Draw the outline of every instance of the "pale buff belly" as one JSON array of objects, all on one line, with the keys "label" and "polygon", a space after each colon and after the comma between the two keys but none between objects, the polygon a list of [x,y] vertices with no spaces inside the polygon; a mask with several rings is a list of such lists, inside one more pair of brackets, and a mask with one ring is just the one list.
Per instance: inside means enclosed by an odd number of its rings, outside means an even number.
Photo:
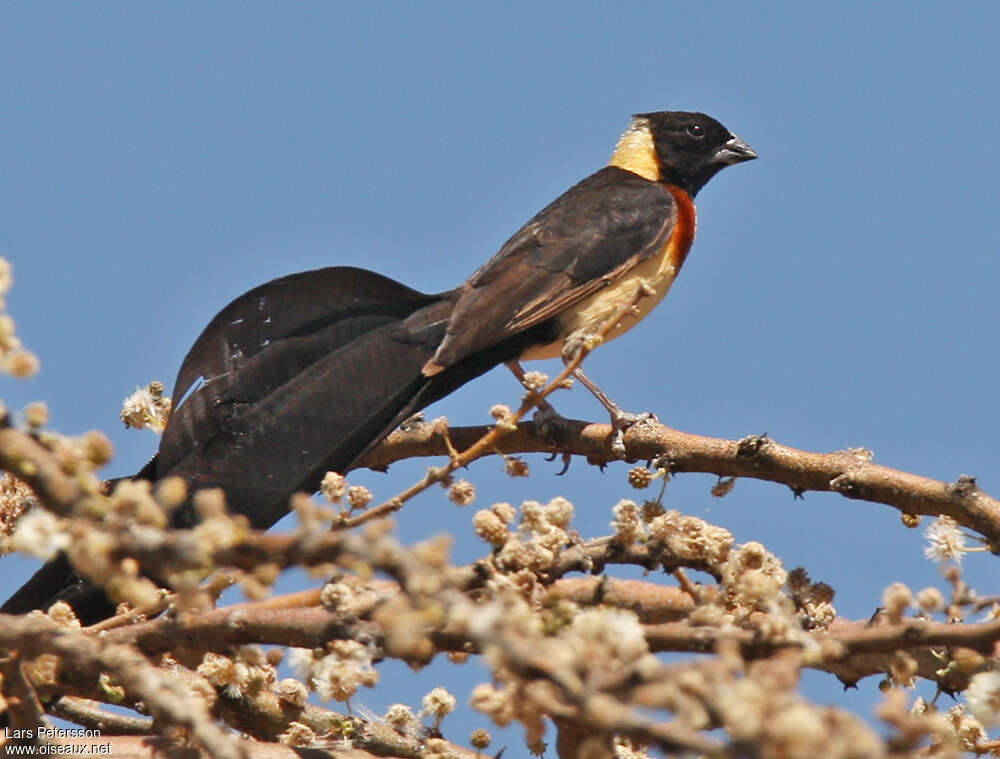
[{"label": "pale buff belly", "polygon": [[521,360],[535,360],[561,357],[565,345],[575,346],[585,336],[596,334],[606,322],[618,315],[635,297],[640,288],[644,285],[654,292],[639,299],[632,312],[619,320],[604,337],[605,342],[614,339],[628,331],[648,315],[665,297],[679,270],[686,251],[677,250],[678,246],[668,242],[661,255],[641,263],[619,279],[592,295],[572,309],[573,313],[560,316],[562,338],[552,343],[534,346],[521,355]]}]

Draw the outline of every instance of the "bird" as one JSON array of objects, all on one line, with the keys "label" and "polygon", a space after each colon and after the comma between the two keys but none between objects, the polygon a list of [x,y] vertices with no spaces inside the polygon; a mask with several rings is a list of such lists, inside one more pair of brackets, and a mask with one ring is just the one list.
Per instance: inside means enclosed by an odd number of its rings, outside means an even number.
[{"label": "bird", "polygon": [[[535,215],[458,288],[435,294],[421,293],[380,274],[352,267],[334,266],[281,277],[248,291],[223,308],[205,327],[183,360],[173,389],[173,408],[155,456],[134,478],[157,481],[173,475],[186,481],[189,489],[222,488],[230,511],[245,515],[253,527],[266,530],[287,512],[292,493],[316,491],[326,471],[347,472],[404,420],[496,366],[506,363],[518,374],[521,361],[548,358],[571,360],[585,342],[644,288],[634,314],[612,327],[604,339],[614,339],[640,321],[665,297],[692,246],[696,225],[695,195],[722,168],[757,158],[755,150],[715,119],[700,112],[660,111],[636,114],[619,139],[608,164],[570,188]],[[20,614],[65,599],[86,625],[111,615],[114,607],[103,591],[77,576],[63,554],[41,568],[0,610]],[[633,420],[577,369],[577,376],[607,407],[617,430]],[[197,520],[188,503],[173,513],[173,526],[189,527]]]}]

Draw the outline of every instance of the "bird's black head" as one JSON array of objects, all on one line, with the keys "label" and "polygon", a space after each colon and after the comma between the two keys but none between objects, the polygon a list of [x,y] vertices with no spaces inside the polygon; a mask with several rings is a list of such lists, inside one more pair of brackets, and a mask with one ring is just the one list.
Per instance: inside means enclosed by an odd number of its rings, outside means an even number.
[{"label": "bird's black head", "polygon": [[621,145],[629,138],[636,145],[642,144],[652,153],[650,163],[655,166],[656,179],[680,186],[693,196],[721,169],[733,164],[754,159],[758,156],[753,149],[716,120],[702,113],[675,111],[662,111],[635,115],[630,129],[623,138]]}]

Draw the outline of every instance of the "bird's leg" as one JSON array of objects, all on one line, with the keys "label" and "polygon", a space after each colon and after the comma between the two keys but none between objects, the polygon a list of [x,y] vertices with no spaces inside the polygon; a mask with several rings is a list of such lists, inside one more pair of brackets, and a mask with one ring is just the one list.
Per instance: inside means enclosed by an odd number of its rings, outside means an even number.
[{"label": "bird's leg", "polygon": [[624,432],[632,425],[643,420],[656,418],[654,414],[647,412],[637,414],[625,411],[611,399],[591,380],[583,373],[582,369],[578,368],[574,372],[574,376],[590,391],[607,410],[611,416],[612,436],[611,445],[612,451],[617,458],[621,459],[625,457]]}]

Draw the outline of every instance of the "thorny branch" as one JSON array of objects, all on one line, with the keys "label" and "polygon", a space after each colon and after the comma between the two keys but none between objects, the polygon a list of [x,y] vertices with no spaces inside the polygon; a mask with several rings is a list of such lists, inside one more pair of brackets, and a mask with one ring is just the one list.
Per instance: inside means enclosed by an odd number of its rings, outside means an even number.
[{"label": "thorny branch", "polygon": [[[810,491],[833,491],[849,498],[888,505],[907,515],[945,515],[985,536],[995,554],[1000,551],[1000,502],[979,489],[974,479],[963,475],[950,484],[873,463],[867,451],[810,452],[787,447],[765,436],[751,436],[738,441],[707,437],[675,430],[653,420],[644,420],[625,431],[626,461],[660,460],[672,474],[699,472],[725,477],[746,477],[784,484],[798,494]],[[567,419],[554,431],[526,421],[495,443],[495,450],[483,451],[483,455],[558,451],[580,456],[601,465],[614,460],[611,450],[611,425]],[[418,456],[448,455],[447,442],[441,430],[433,425],[422,425],[394,432],[368,455],[362,465],[382,471],[395,461]],[[447,435],[452,445],[461,448],[482,437],[490,427],[448,427]],[[552,445],[553,431],[558,443]]]}]

